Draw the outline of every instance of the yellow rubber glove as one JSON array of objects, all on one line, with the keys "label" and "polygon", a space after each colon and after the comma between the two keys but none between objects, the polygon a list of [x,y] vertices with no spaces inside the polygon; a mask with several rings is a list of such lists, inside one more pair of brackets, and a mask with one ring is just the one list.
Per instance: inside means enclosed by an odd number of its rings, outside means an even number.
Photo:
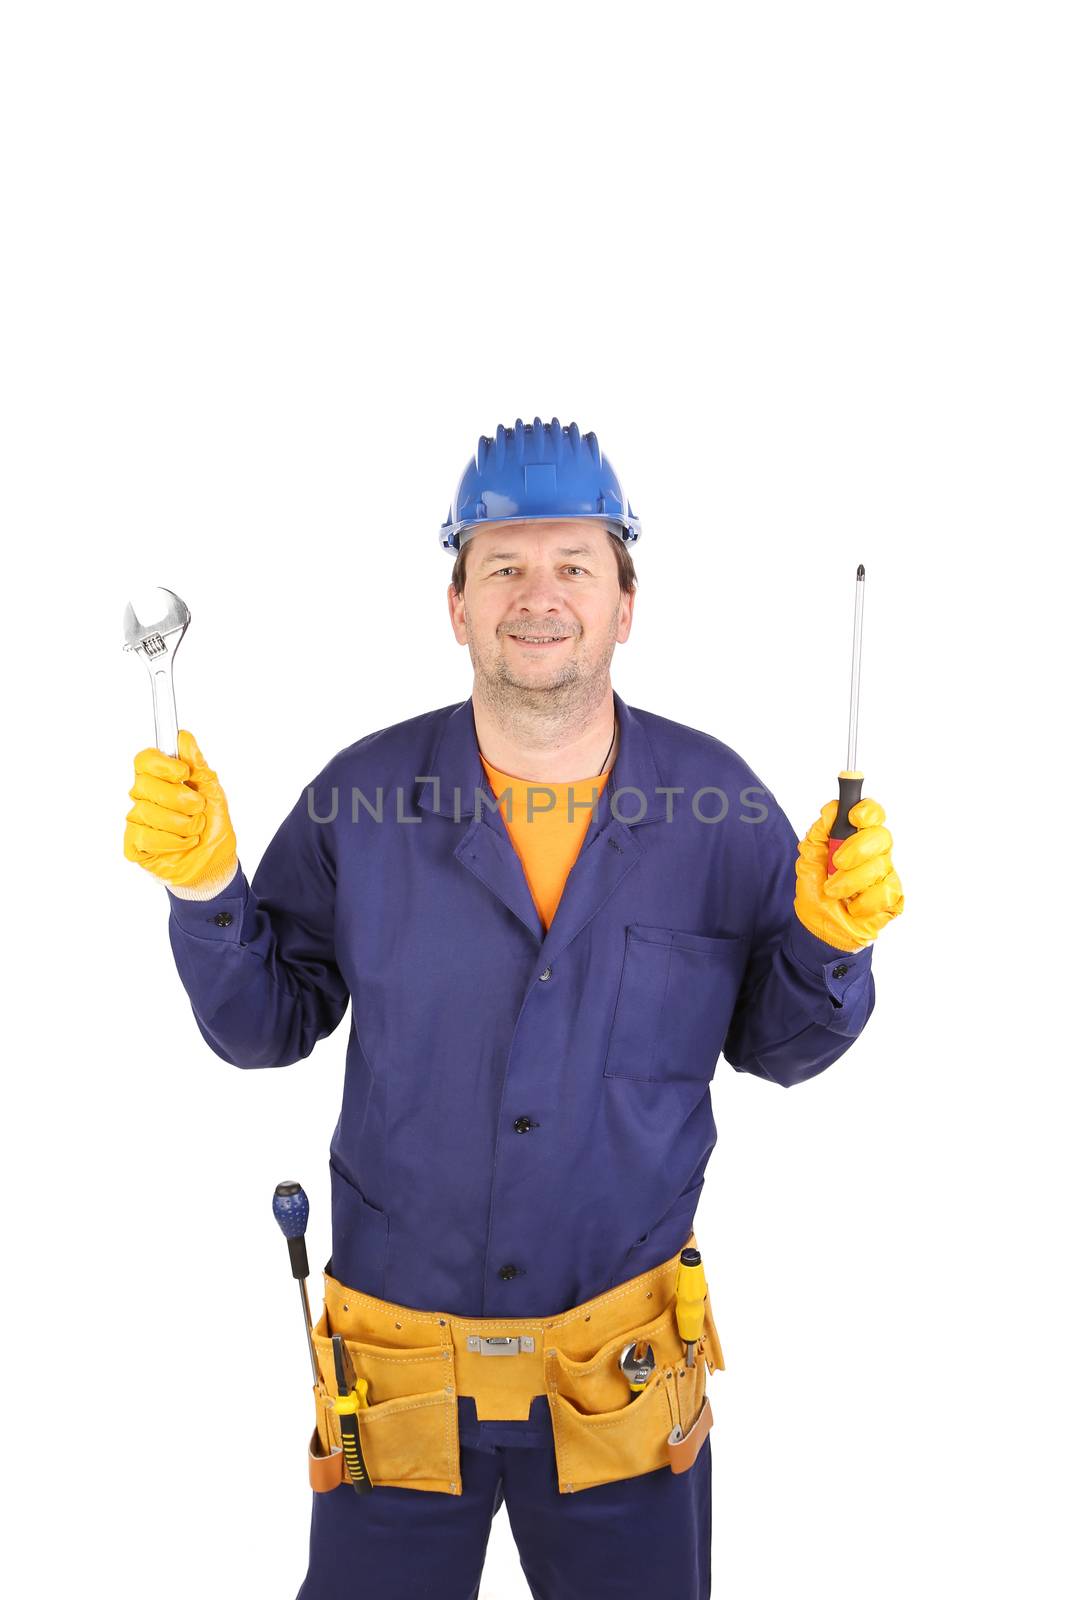
[{"label": "yellow rubber glove", "polygon": [[236,841],[224,793],[215,772],[208,767],[194,737],[184,729],[179,731],[179,758],[169,757],[154,747],[143,750],[134,758],[135,780],[128,794],[135,802],[126,819],[124,856],[164,881],[180,898],[207,899],[220,892],[236,874],[238,863]]},{"label": "yellow rubber glove", "polygon": [[880,803],[865,797],[852,807],[847,815],[858,831],[838,845],[832,875],[827,876],[829,830],[837,816],[838,801],[828,802],[800,844],[796,863],[797,891],[794,904],[797,917],[811,933],[839,950],[854,952],[871,943],[886,924],[903,911],[904,899],[901,883],[891,861],[892,836],[884,825],[886,815]]}]

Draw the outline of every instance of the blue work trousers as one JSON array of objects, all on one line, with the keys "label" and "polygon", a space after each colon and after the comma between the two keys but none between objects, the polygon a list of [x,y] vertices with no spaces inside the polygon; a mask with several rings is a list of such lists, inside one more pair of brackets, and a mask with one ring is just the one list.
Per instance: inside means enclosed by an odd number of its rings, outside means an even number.
[{"label": "blue work trousers", "polygon": [[708,1600],[711,1590],[711,1447],[706,1439],[689,1471],[676,1475],[668,1468],[573,1493],[560,1493],[552,1444],[491,1444],[483,1431],[479,1442],[461,1443],[462,1492],[459,1496],[386,1486],[360,1496],[347,1483],[313,1497],[309,1568],[296,1600],[477,1600],[493,1516],[504,1504],[532,1600],[649,1600],[649,1596],[669,1596],[671,1600]]}]

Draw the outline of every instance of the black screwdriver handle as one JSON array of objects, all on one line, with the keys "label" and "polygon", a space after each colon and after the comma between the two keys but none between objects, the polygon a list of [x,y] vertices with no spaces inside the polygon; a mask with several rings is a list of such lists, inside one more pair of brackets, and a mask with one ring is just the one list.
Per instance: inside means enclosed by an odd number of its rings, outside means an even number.
[{"label": "black screwdriver handle", "polygon": [[837,814],[829,832],[827,876],[835,872],[834,859],[837,849],[844,840],[858,831],[855,825],[849,821],[848,813],[862,796],[863,773],[845,771],[838,774],[839,792]]}]

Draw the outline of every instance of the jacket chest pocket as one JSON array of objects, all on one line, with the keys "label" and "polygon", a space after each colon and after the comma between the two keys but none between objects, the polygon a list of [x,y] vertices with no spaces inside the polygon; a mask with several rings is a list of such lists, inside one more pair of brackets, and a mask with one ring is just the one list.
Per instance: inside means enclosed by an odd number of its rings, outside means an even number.
[{"label": "jacket chest pocket", "polygon": [[745,966],[748,941],[745,937],[715,937],[641,924],[628,925],[622,973],[603,1075],[646,1081],[709,1081],[726,1035]]}]

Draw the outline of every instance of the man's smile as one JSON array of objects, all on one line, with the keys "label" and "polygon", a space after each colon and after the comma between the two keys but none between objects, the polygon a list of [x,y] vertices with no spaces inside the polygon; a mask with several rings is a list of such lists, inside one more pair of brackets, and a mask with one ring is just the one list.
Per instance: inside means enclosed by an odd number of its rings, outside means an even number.
[{"label": "man's smile", "polygon": [[572,635],[560,636],[522,636],[509,633],[505,635],[524,648],[543,649],[565,642]]}]

